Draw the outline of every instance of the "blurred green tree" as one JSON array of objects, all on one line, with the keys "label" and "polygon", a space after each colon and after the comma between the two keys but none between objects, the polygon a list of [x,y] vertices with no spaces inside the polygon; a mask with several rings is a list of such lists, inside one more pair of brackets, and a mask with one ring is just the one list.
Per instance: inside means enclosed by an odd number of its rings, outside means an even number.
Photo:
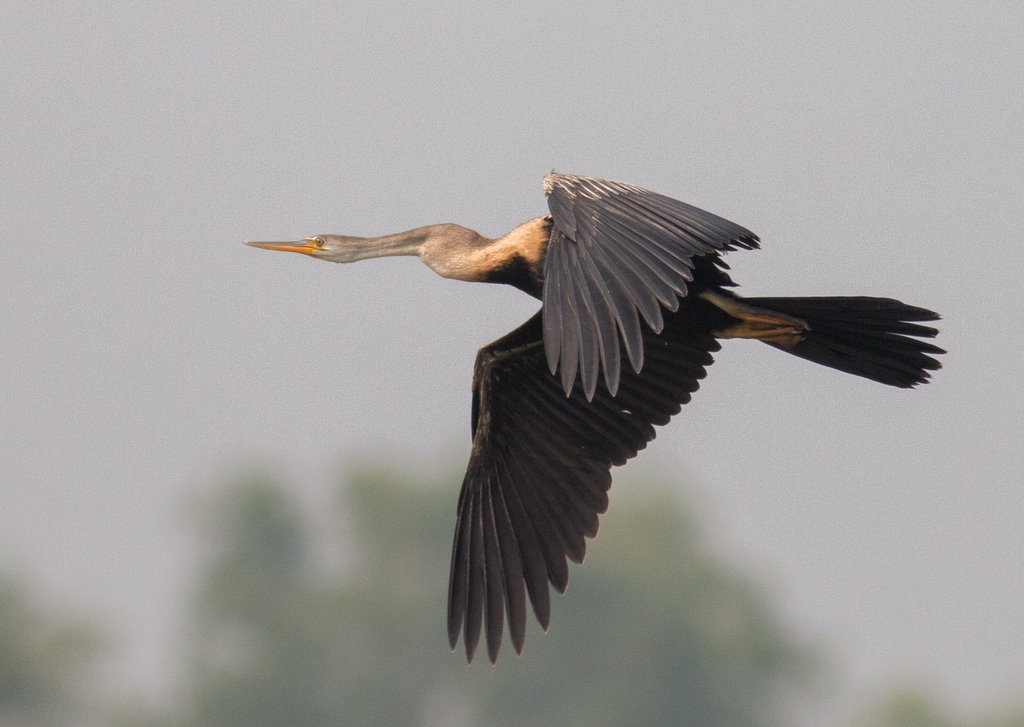
[{"label": "blurred green tree", "polygon": [[737,727],[777,724],[784,704],[805,681],[808,653],[785,631],[768,601],[748,579],[703,547],[695,528],[668,494],[645,501],[618,497],[588,555],[587,567],[574,570],[567,594],[556,601],[549,635],[534,627],[521,658],[508,647],[495,667],[481,657],[471,666],[447,648],[444,618],[450,542],[455,516],[455,492],[408,482],[391,472],[363,471],[352,475],[341,493],[354,562],[340,577],[324,565],[323,544],[286,490],[264,476],[242,477],[222,494],[209,521],[212,547],[197,592],[187,707],[195,727],[320,727],[346,725],[486,725],[496,727],[519,725],[679,725]]},{"label": "blurred green tree", "polygon": [[92,710],[85,694],[90,678],[89,667],[100,651],[101,641],[98,629],[84,622],[49,615],[40,603],[30,596],[23,585],[12,577],[0,577],[0,724],[5,727],[54,726],[86,723]]},{"label": "blurred green tree", "polygon": [[918,686],[904,686],[892,689],[864,711],[853,723],[857,727],[1024,727],[1024,708],[1019,705],[993,711],[986,715],[968,717],[957,713],[928,691]]}]

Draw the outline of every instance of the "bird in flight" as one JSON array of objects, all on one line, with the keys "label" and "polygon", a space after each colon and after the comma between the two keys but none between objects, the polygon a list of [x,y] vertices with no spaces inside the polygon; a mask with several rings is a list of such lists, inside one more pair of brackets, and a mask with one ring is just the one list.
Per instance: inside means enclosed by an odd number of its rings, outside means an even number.
[{"label": "bird in flight", "polygon": [[807,360],[891,386],[909,388],[926,382],[944,350],[923,340],[938,333],[922,323],[940,319],[936,313],[892,299],[869,297],[790,297],[744,298],[735,293],[723,252],[759,248],[758,237],[744,227],[690,205],[630,184],[553,172],[542,181],[550,213],[524,222],[496,240],[455,224],[432,225],[375,238],[322,234],[294,242],[247,242],[254,247],[302,253],[323,260],[344,263],[385,256],[416,255],[441,276],[465,281],[509,284],[542,301],[541,309],[521,326],[478,351],[473,376],[471,456],[458,502],[447,611],[448,640],[454,651],[461,633],[468,662],[472,660],[483,629],[490,662],[496,662],[507,619],[510,641],[518,654],[524,646],[528,598],[541,627],[547,631],[550,615],[549,584],[562,594],[568,583],[567,560],[583,562],[586,538],[593,538],[608,504],[612,465],[621,466],[655,437],[654,425],[665,425],[690,399],[724,338],[752,338]]}]

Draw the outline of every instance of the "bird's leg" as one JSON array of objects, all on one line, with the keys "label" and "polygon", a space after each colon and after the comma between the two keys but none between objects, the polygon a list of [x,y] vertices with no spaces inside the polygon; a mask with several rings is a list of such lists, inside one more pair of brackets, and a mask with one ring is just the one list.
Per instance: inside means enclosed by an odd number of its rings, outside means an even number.
[{"label": "bird's leg", "polygon": [[755,339],[790,349],[803,340],[802,332],[809,328],[806,321],[778,312],[749,305],[711,290],[705,290],[700,296],[733,318],[738,319],[736,324],[712,332],[718,338],[740,338]]}]

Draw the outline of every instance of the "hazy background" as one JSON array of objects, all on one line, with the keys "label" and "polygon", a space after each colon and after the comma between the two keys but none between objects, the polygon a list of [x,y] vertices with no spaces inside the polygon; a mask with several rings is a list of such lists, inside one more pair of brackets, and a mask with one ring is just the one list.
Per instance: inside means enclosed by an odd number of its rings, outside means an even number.
[{"label": "hazy background", "polygon": [[[871,294],[892,296],[941,311],[945,369],[921,391],[898,391],[816,367],[750,342],[727,343],[700,392],[631,468],[670,478],[696,498],[717,546],[762,574],[795,629],[832,647],[849,691],[862,695],[893,679],[919,679],[968,707],[1018,698],[1024,688],[1024,408],[1021,330],[1024,250],[1024,8],[1018,3],[818,3],[283,3],[261,8],[245,3],[0,3],[0,567],[30,577],[53,605],[112,615],[123,638],[112,674],[127,691],[167,692],[194,556],[181,528],[183,503],[238,462],[268,462],[299,484],[309,506],[323,504],[338,467],[374,454],[440,473],[468,456],[470,379],[476,349],[524,321],[538,304],[512,289],[443,281],[415,259],[374,260],[346,268],[242,247],[245,239],[291,239],[322,232],[375,235],[450,220],[493,236],[546,211],[540,178],[551,169],[630,181],[698,205],[756,230],[765,249],[731,255],[736,278],[750,294]],[[555,602],[553,629],[573,617]]]}]

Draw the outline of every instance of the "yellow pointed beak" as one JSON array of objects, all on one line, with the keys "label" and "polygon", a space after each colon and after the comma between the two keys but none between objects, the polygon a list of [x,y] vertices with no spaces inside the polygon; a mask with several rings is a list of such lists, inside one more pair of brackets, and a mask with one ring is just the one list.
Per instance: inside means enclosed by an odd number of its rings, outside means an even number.
[{"label": "yellow pointed beak", "polygon": [[244,244],[258,248],[301,253],[309,255],[313,255],[323,247],[323,240],[319,238],[306,238],[301,241],[277,242],[246,241]]}]

